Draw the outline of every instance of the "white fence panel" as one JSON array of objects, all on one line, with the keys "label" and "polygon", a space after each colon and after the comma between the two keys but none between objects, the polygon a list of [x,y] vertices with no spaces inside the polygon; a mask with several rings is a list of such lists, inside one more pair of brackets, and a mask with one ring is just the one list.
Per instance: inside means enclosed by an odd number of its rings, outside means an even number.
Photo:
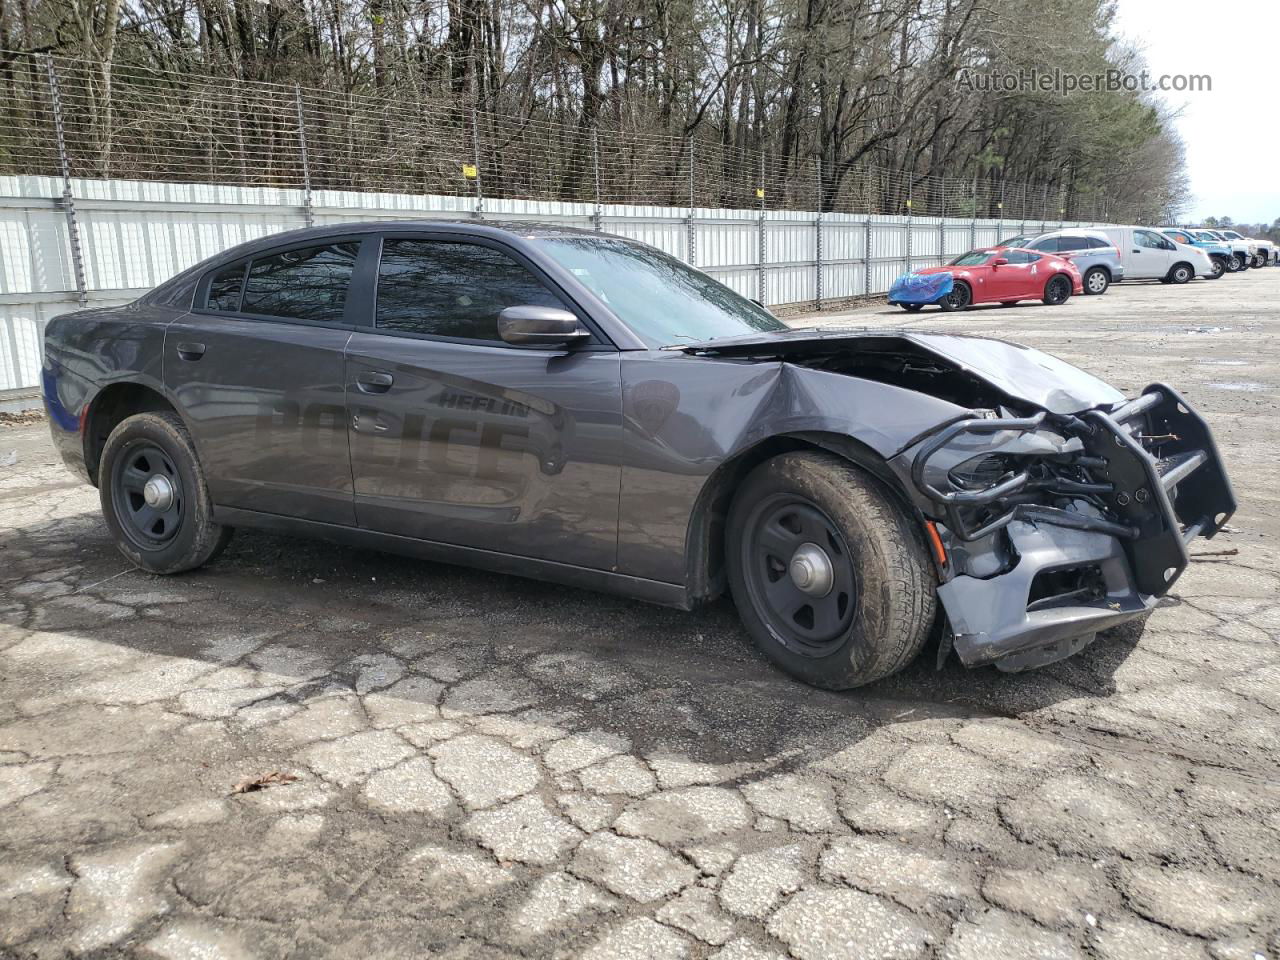
[{"label": "white fence panel", "polygon": [[[318,191],[311,197],[311,216],[317,225],[393,219],[483,219],[487,221],[544,221],[607,232],[643,241],[698,266],[741,294],[774,305],[811,305],[884,292],[904,270],[942,263],[975,246],[987,246],[1018,232],[1037,233],[1060,224],[788,211],[734,210],[578,203],[449,196]],[[123,304],[178,272],[240,242],[306,225],[307,198],[300,190],[154,182],[72,180],[89,307]],[[44,325],[50,317],[76,309],[78,299],[66,211],[61,207],[62,181],[54,178],[0,176],[0,391],[29,390],[38,384]]]}]

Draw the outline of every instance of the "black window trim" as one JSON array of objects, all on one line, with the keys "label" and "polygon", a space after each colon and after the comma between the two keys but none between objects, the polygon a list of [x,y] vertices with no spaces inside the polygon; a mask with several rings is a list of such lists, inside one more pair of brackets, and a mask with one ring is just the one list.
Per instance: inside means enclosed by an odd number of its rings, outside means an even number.
[{"label": "black window trim", "polygon": [[591,340],[573,348],[573,352],[617,352],[618,348],[573,295],[516,247],[491,237],[446,230],[434,231],[420,230],[386,231],[370,237],[376,255],[371,255],[368,275],[358,278],[364,283],[366,306],[357,330],[375,335],[472,346],[495,347],[524,352],[563,353],[564,347],[523,346],[507,343],[500,339],[485,339],[454,337],[381,328],[376,325],[377,285],[383,243],[388,240],[416,240],[473,244],[496,250],[527,269],[536,279],[561,300],[591,334]]},{"label": "black window trim", "polygon": [[[314,237],[260,250],[239,258],[217,264],[202,274],[194,292],[191,313],[238,321],[271,322],[336,329],[360,329],[361,291],[361,267],[368,258],[372,236],[366,233],[357,233]],[[359,245],[343,311],[344,317],[342,321],[327,321],[236,311],[217,310],[205,306],[212,279],[232,266],[240,266],[242,270],[240,298],[242,304],[249,271],[249,265],[254,261],[280,255],[295,250],[337,245],[343,243],[355,243]]]}]

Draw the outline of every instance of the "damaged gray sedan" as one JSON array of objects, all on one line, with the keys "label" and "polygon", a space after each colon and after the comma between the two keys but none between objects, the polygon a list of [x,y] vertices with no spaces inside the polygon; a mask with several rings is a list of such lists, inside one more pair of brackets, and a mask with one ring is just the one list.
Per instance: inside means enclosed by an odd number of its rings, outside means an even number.
[{"label": "damaged gray sedan", "polygon": [[939,662],[953,650],[965,664],[1024,670],[1075,653],[1101,630],[1148,611],[1188,564],[1187,543],[1217,533],[1236,509],[1233,493],[1207,425],[1170,386],[1153,385],[1134,398],[1040,351],[990,339],[914,332],[790,330],[763,308],[676,259],[631,240],[563,228],[430,221],[339,225],[277,235],[231,249],[179,275],[126,307],[71,313],[48,324],[43,382],[54,440],[69,467],[99,488],[105,520],[124,556],[148,571],[179,574],[214,559],[237,527],[255,527],[615,592],[687,609],[730,592],[750,635],[769,658],[799,679],[830,689],[865,685],[905,666],[939,627]]}]

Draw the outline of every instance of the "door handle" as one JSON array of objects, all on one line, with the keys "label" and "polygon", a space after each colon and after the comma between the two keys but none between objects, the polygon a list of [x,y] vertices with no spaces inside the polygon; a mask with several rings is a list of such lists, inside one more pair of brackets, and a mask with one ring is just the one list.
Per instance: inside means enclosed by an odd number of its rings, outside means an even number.
[{"label": "door handle", "polygon": [[1136,254],[1137,254],[1141,252],[1140,249],[1139,249],[1136,248],[1131,251]]},{"label": "door handle", "polygon": [[386,393],[395,381],[391,374],[383,372],[364,373],[357,377],[357,388],[362,392],[369,394]]},{"label": "door handle", "polygon": [[176,345],[177,352],[180,358],[186,361],[196,361],[202,358],[205,352],[206,348],[203,343],[191,342],[178,342]]}]

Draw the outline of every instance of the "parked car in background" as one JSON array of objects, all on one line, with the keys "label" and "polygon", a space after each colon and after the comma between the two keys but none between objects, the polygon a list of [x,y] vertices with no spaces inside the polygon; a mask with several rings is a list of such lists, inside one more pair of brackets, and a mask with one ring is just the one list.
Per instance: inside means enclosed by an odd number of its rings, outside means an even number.
[{"label": "parked car in background", "polygon": [[[969,335],[789,328],[766,310],[685,263],[633,240],[561,227],[470,222],[404,221],[331,225],[257,239],[199,263],[126,306],[66,314],[46,325],[43,394],[55,445],[75,475],[97,485],[107,528],[129,562],[158,575],[193,570],[218,555],[236,527],[262,528],[599,589],[689,610],[729,591],[747,631],[771,661],[803,681],[834,690],[866,684],[905,668],[938,628],[964,664],[1022,671],[1077,653],[1105,629],[1148,613],[1189,564],[1188,544],[1219,532],[1237,506],[1207,424],[1174,389],[1155,383],[1133,397],[1037,349]],[[991,283],[1030,277],[1034,295],[1064,289],[1071,263],[1044,254],[999,249],[966,255]]]},{"label": "parked car in background", "polygon": [[1020,244],[1023,248],[1056,255],[1065,259],[1070,259],[1078,268],[1082,276],[1084,294],[1098,295],[1106,292],[1111,283],[1121,281],[1124,277],[1124,269],[1116,245],[1101,230],[1078,228],[1065,228],[1061,230],[1046,233]]},{"label": "parked car in background", "polygon": [[1232,256],[1232,251],[1228,243],[1211,239],[1203,240],[1193,231],[1174,228],[1161,228],[1160,233],[1177,243],[1202,248],[1208,254],[1219,276],[1231,270]]},{"label": "parked car in background", "polygon": [[1198,228],[1196,232],[1202,239],[1206,237],[1227,244],[1232,250],[1232,257],[1233,269],[1229,272],[1237,272],[1251,267],[1256,248],[1246,240],[1238,236],[1232,239],[1227,238],[1223,232],[1207,228]]},{"label": "parked car in background", "polygon": [[1125,277],[1130,280],[1155,279],[1162,282],[1184,284],[1197,277],[1214,278],[1222,274],[1215,274],[1213,265],[1207,253],[1200,248],[1178,244],[1155,229],[1135,226],[1100,227],[1102,232],[1117,246],[1125,271]]},{"label": "parked car in background", "polygon": [[936,304],[944,311],[963,310],[974,304],[997,303],[1010,307],[1023,300],[1041,299],[1047,305],[1059,305],[1083,291],[1081,273],[1070,260],[1032,250],[991,247],[971,251],[942,266],[919,269],[900,276],[891,287],[887,300],[913,313],[930,304]]},{"label": "parked car in background", "polygon": [[1267,265],[1276,259],[1276,247],[1269,240],[1245,237],[1235,230],[1221,230],[1220,232],[1227,240],[1242,241],[1248,244],[1252,250],[1251,267],[1261,267]]}]

